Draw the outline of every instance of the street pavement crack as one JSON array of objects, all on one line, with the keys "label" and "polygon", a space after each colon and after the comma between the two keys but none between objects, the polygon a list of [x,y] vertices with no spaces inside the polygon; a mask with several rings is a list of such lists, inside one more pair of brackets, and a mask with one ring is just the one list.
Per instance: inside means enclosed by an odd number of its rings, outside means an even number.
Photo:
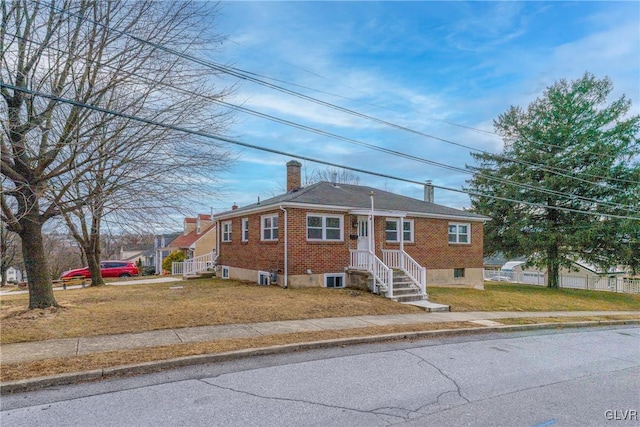
[{"label": "street pavement crack", "polygon": [[177,331],[174,328],[173,331],[176,336],[181,343],[185,342],[181,339],[181,338]]},{"label": "street pavement crack", "polygon": [[395,424],[381,416],[389,416],[400,419],[407,420],[407,418],[393,414],[374,412],[379,409],[369,410],[364,410],[348,407],[336,405],[332,405],[319,402],[305,400],[303,399],[295,399],[286,397],[268,396],[262,395],[244,390],[240,390],[229,387],[222,386],[208,381],[204,379],[200,379],[200,381],[208,385],[219,389],[242,394],[262,399],[273,400],[285,402],[301,403],[334,409],[356,412],[357,413],[368,414],[373,415],[388,425]]},{"label": "street pavement crack", "polygon": [[[450,381],[454,385],[456,389],[457,395],[467,403],[471,403],[469,399],[463,396],[461,387],[456,381],[456,380],[447,374],[440,368],[433,363],[414,353],[409,350],[404,350],[409,354],[421,360],[419,363],[424,363],[430,366],[437,371],[444,377]],[[451,391],[445,391],[438,396],[437,400],[438,404],[441,397],[446,394],[451,393]]]}]

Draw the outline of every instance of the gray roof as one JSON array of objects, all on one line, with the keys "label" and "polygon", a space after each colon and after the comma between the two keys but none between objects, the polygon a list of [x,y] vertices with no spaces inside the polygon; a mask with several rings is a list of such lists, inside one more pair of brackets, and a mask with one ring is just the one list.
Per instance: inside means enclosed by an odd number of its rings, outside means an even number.
[{"label": "gray roof", "polygon": [[489,218],[462,210],[452,208],[389,192],[366,186],[343,184],[333,184],[329,182],[319,182],[309,186],[288,192],[263,201],[218,214],[215,216],[226,216],[230,214],[234,215],[244,212],[292,203],[299,204],[320,205],[331,207],[354,209],[371,209],[370,193],[374,192],[374,210],[394,211],[437,216],[462,217],[471,220],[488,220]]}]

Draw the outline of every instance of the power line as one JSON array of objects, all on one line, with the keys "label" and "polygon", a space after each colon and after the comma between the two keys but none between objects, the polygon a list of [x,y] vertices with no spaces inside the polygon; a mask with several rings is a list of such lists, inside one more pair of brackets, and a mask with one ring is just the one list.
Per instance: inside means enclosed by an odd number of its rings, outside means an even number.
[{"label": "power line", "polygon": [[[226,102],[214,97],[184,89],[168,86],[172,89],[188,94],[202,97],[229,108],[244,112],[262,118],[321,135],[368,148],[388,154],[399,157],[462,173],[473,175],[474,171],[453,166],[394,150],[378,146],[339,135],[288,120],[273,116],[240,106]],[[626,209],[630,211],[637,212],[636,207],[577,195],[569,194],[524,183],[519,183],[508,179],[491,176],[475,172],[477,175],[493,181],[515,186],[529,190],[539,192],[569,199],[575,201],[584,201],[613,207]],[[158,84],[151,79],[134,73],[127,73],[129,75]],[[117,68],[102,64],[94,60],[89,61],[108,68],[116,69]],[[48,46],[48,48],[62,52],[63,50]],[[22,36],[13,35],[19,39],[26,40]]]},{"label": "power line", "polygon": [[[8,89],[46,98],[56,101],[112,115],[147,124],[219,141],[284,156],[354,171],[376,176],[424,186],[423,182],[397,177],[391,175],[348,166],[283,151],[244,142],[204,132],[162,123],[156,121],[87,104],[53,95],[18,87],[0,82],[0,86]],[[557,206],[553,206],[484,194],[472,191],[451,188],[438,185],[432,185],[436,188],[470,195],[478,197],[483,197],[526,205],[537,208],[550,209],[578,213],[600,217],[635,220],[640,220],[640,217],[635,217],[575,209]]]},{"label": "power line", "polygon": [[[491,153],[463,144],[432,135],[352,110],[275,85],[259,79],[254,76],[281,81],[252,72],[202,59],[140,38],[125,31],[114,29],[104,24],[51,5],[53,9],[92,23],[130,38],[139,42],[223,73],[231,75],[242,80],[247,80],[272,89],[333,109],[387,126],[471,150],[496,157],[508,161],[537,167],[543,170],[569,178],[592,184],[596,183],[575,177],[558,172],[558,168],[549,169],[545,166],[514,159]],[[587,174],[583,174],[595,178],[623,182],[636,182],[613,177],[603,177]],[[542,143],[540,144],[561,148],[560,146]]]}]

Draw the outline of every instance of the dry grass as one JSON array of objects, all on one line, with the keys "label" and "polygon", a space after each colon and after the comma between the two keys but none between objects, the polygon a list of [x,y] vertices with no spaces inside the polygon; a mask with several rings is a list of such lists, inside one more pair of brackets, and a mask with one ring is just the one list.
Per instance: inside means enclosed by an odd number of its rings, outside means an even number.
[{"label": "dry grass", "polygon": [[[274,286],[268,287],[211,279],[203,279],[179,283],[127,286],[111,286],[61,291],[56,291],[56,298],[62,307],[43,310],[27,310],[28,295],[12,295],[0,297],[0,320],[2,324],[0,344],[146,331],[152,330],[209,325],[245,323],[330,317],[411,313],[420,312],[418,308],[401,304],[361,291],[314,288],[285,290]],[[500,284],[487,284],[485,290],[433,287],[429,289],[431,301],[452,305],[452,311],[565,311],[588,310],[640,310],[640,295],[619,294],[607,292],[572,290],[551,290],[535,286]]]},{"label": "dry grass", "polygon": [[60,374],[64,373],[85,371],[117,366],[163,360],[187,356],[222,353],[230,351],[333,339],[369,336],[395,333],[464,328],[479,328],[479,325],[467,322],[451,322],[447,323],[419,324],[392,326],[381,326],[343,330],[291,333],[251,338],[226,339],[209,342],[193,343],[93,354],[68,358],[51,359],[5,365],[0,372],[0,381],[8,381]]},{"label": "dry grass", "polygon": [[403,305],[365,292],[338,289],[332,290],[317,288],[285,290],[274,286],[267,287],[222,280],[203,279],[179,283],[182,289],[172,289],[177,284],[162,284],[127,286],[110,286],[60,291],[56,291],[55,296],[61,307],[44,310],[27,310],[28,295],[1,296],[0,301],[0,317],[2,328],[0,340],[1,344],[73,337],[138,332],[161,329],[224,324],[251,323],[271,321],[364,315],[376,315],[420,312],[419,308]]},{"label": "dry grass", "polygon": [[[377,315],[421,312],[419,308],[400,304],[365,292],[349,290],[331,290],[318,288],[285,290],[280,288],[211,279],[204,279],[178,283],[106,287],[59,291],[54,295],[62,307],[43,310],[27,310],[28,295],[9,295],[0,297],[1,344],[112,334],[196,326],[365,315]],[[455,328],[480,327],[474,323],[448,323],[408,325],[285,334],[252,338],[234,339],[94,354],[78,357],[3,365],[0,374],[1,381],[29,378],[193,355],[217,353],[243,349],[338,338]],[[485,291],[456,288],[429,288],[430,300],[451,305],[453,311],[564,311],[587,310],[640,310],[640,295],[574,290],[552,290],[531,286],[503,284],[487,284]],[[507,319],[499,321],[506,324],[522,324],[587,320],[638,319],[639,316],[607,316]]]},{"label": "dry grass", "polygon": [[548,323],[563,323],[572,322],[593,321],[597,322],[600,321],[623,320],[640,320],[640,314],[638,315],[616,315],[594,316],[573,316],[569,317],[561,316],[553,317],[555,316],[532,318],[508,318],[496,320],[500,323],[507,325],[522,325]]},{"label": "dry grass", "polygon": [[640,310],[640,295],[625,294],[600,291],[591,291],[568,289],[559,289],[553,290],[543,287],[528,285],[502,284],[490,284],[485,284],[485,290],[436,287],[429,288],[430,301],[451,305],[451,311],[589,311],[593,310],[600,311],[619,310],[623,311]]}]

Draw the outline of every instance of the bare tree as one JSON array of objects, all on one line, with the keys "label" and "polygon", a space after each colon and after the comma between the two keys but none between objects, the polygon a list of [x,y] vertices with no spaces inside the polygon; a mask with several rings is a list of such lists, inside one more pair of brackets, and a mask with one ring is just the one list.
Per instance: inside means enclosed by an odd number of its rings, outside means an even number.
[{"label": "bare tree", "polygon": [[305,173],[305,183],[308,185],[318,182],[323,181],[342,184],[347,184],[360,185],[360,177],[355,173],[349,170],[332,167],[328,167],[321,170],[313,170],[309,173]]},{"label": "bare tree", "polygon": [[53,230],[46,224],[47,231],[43,233],[43,243],[47,260],[48,260],[49,272],[51,278],[59,278],[64,271],[85,266],[86,262],[82,251],[74,239],[69,235],[68,231],[64,225],[60,224]]},{"label": "bare tree", "polygon": [[[203,190],[216,191],[208,180],[227,163],[229,154],[210,143],[172,129],[177,127],[214,132],[224,129],[226,116],[212,107],[214,100],[229,93],[213,87],[211,70],[171,53],[189,51],[212,41],[209,27],[218,10],[214,4],[195,2],[123,2],[14,0],[2,2],[2,26],[0,30],[2,117],[2,177],[7,182],[1,193],[2,217],[8,228],[20,235],[30,291],[29,308],[44,308],[57,305],[53,295],[42,235],[43,224],[55,216],[62,216],[85,253],[93,276],[99,278],[100,230],[103,219],[141,221],[141,212],[161,214],[185,201],[176,197],[190,182],[192,198],[202,197]],[[132,119],[138,117],[166,126],[155,126]]]}]

